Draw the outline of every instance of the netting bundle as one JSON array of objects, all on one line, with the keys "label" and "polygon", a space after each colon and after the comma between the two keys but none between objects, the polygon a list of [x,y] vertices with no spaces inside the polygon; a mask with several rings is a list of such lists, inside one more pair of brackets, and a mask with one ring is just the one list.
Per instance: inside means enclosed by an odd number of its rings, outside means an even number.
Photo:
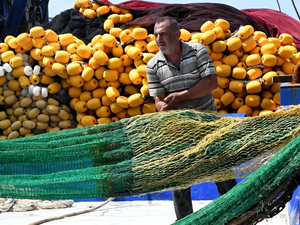
[{"label": "netting bundle", "polygon": [[299,134],[299,105],[290,109],[284,110],[265,116],[250,118],[236,118],[222,116],[213,112],[200,112],[191,110],[157,113],[129,118],[115,123],[67,130],[57,133],[51,133],[20,139],[2,141],[0,148],[0,186],[1,190],[0,197],[46,199],[75,199],[132,195],[140,194],[187,186],[197,182],[210,181],[220,181],[232,178],[244,177],[259,167],[271,157],[277,150],[285,145]]}]

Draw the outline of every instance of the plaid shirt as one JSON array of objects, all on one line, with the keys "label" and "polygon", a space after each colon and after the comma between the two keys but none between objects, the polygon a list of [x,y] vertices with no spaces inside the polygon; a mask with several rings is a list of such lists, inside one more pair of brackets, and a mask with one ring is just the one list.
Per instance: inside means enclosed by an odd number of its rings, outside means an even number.
[{"label": "plaid shirt", "polygon": [[[149,87],[150,96],[158,96],[163,94],[168,95],[175,92],[178,92],[189,89],[206,76],[216,74],[214,66],[205,46],[200,43],[190,42],[186,43],[181,41],[182,51],[180,66],[180,71],[171,63],[167,61],[162,52],[158,52],[147,64],[147,76]],[[183,100],[175,109],[185,109],[208,110],[215,110],[214,100],[212,94],[210,93],[199,98]]]}]

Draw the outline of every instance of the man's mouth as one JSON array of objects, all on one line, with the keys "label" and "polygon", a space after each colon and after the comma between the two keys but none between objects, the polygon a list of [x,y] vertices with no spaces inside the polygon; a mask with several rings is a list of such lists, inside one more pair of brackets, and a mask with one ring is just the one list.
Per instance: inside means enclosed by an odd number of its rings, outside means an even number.
[{"label": "man's mouth", "polygon": [[158,43],[158,47],[162,47],[165,46],[165,43]]}]

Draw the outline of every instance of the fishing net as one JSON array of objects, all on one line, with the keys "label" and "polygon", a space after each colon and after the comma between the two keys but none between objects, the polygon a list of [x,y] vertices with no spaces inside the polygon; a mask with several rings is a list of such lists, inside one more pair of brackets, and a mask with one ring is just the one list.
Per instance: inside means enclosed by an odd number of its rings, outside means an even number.
[{"label": "fishing net", "polygon": [[211,181],[223,181],[232,178],[243,178],[261,166],[281,148],[293,139],[299,135],[299,106],[294,106],[266,116],[241,118],[228,117],[212,112],[202,112],[190,110],[163,112],[133,117],[112,123],[38,135],[34,137],[1,141],[0,150],[0,197],[46,199],[75,199],[132,195],[154,192],[172,188],[181,188],[195,183]]}]

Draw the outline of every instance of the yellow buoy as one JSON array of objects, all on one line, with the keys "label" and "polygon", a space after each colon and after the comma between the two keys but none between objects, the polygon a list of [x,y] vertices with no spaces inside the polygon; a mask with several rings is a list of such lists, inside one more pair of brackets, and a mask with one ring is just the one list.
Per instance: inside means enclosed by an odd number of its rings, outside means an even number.
[{"label": "yellow buoy", "polygon": [[92,48],[88,47],[89,46],[80,45],[77,50],[77,54],[81,57],[85,59],[89,59],[92,55]]},{"label": "yellow buoy", "polygon": [[42,54],[45,56],[54,56],[55,55],[55,51],[56,51],[54,47],[49,45],[45,46],[42,48]]},{"label": "yellow buoy", "polygon": [[99,98],[93,98],[87,101],[87,105],[88,109],[95,110],[101,106],[101,102]]},{"label": "yellow buoy", "polygon": [[80,123],[81,124],[85,127],[87,126],[91,126],[96,124],[96,118],[94,116],[90,115],[86,115],[82,117]]},{"label": "yellow buoy", "polygon": [[276,104],[280,104],[280,92],[278,92],[274,94],[274,96],[273,100]]},{"label": "yellow buoy", "polygon": [[232,54],[233,54],[237,56],[237,58],[241,58],[243,56],[244,52],[242,48],[240,48],[232,52],[229,53]]},{"label": "yellow buoy", "polygon": [[141,115],[142,114],[141,107],[142,106],[136,106],[138,107],[132,107],[128,108],[127,112],[129,116],[133,117],[134,116]]},{"label": "yellow buoy", "polygon": [[142,108],[142,112],[145,114],[157,112],[156,108],[155,103],[147,103],[143,104]]},{"label": "yellow buoy", "polygon": [[80,76],[82,75],[72,75],[74,76],[70,76],[66,79],[71,83],[72,86],[76,87],[80,87],[84,85],[84,81],[82,77]]},{"label": "yellow buoy", "polygon": [[120,96],[116,99],[116,103],[121,107],[124,108],[128,108],[129,107],[128,98],[124,96]]},{"label": "yellow buoy", "polygon": [[90,58],[88,64],[90,68],[91,66],[91,68],[96,70],[97,69],[100,67],[100,64],[97,63],[94,57],[92,57]]},{"label": "yellow buoy", "polygon": [[36,37],[40,37],[44,36],[44,28],[40,26],[34,26],[36,27],[32,27],[30,30],[30,36],[34,38]]},{"label": "yellow buoy", "polygon": [[116,57],[113,57],[109,58],[109,59],[107,63],[107,67],[110,69],[116,69],[122,66],[122,62],[120,58]]},{"label": "yellow buoy", "polygon": [[234,38],[229,39],[226,43],[228,51],[234,51],[242,47],[242,43],[241,39],[237,37],[232,37]]},{"label": "yellow buoy", "polygon": [[107,91],[103,88],[98,88],[92,91],[92,93],[94,98],[98,98],[101,99],[105,94],[106,96],[106,92],[104,91]]},{"label": "yellow buoy", "polygon": [[223,64],[222,65],[216,66],[216,71],[218,76],[223,77],[229,77],[231,74],[231,67],[229,65]]},{"label": "yellow buoy", "polygon": [[50,84],[49,84],[47,88],[49,93],[51,94],[55,94],[61,90],[61,84],[57,82],[55,82]]},{"label": "yellow buoy", "polygon": [[273,37],[269,37],[268,39],[270,42],[271,43],[275,44],[276,48],[278,49],[281,45],[281,41],[277,38]]},{"label": "yellow buoy", "polygon": [[208,30],[204,32],[201,36],[200,40],[202,43],[202,44],[206,45],[210,44],[214,41],[216,40],[216,36],[215,32],[211,30]]},{"label": "yellow buoy", "polygon": [[200,31],[203,33],[210,30],[214,30],[212,29],[215,28],[215,24],[211,21],[207,21],[203,24],[202,25],[200,28]]},{"label": "yellow buoy", "polygon": [[101,40],[102,40],[103,45],[104,45],[111,48],[115,46],[117,42],[115,37],[113,35],[109,34],[107,34],[107,33],[103,35]]},{"label": "yellow buoy", "polygon": [[23,59],[21,57],[17,56],[14,57],[9,60],[9,63],[12,68],[16,68],[22,66],[23,64]]},{"label": "yellow buoy", "polygon": [[126,43],[130,41],[132,39],[132,35],[130,34],[132,34],[131,30],[127,29],[126,29],[122,31],[119,36],[120,40],[122,43]]},{"label": "yellow buoy", "polygon": [[90,19],[94,19],[97,15],[95,11],[95,10],[87,8],[87,9],[84,10],[83,14],[86,18]]},{"label": "yellow buoy", "polygon": [[221,52],[212,52],[211,51],[210,56],[213,61],[218,61],[222,59],[223,57],[223,53]]},{"label": "yellow buoy", "polygon": [[147,38],[148,34],[147,30],[145,28],[137,27],[139,28],[134,28],[132,31],[132,35],[133,39],[138,40],[143,40]]},{"label": "yellow buoy", "polygon": [[117,97],[121,96],[120,95],[120,94],[117,88],[113,87],[108,87],[106,90],[106,94],[109,99],[114,102],[116,101]]},{"label": "yellow buoy", "polygon": [[82,101],[88,102],[89,100],[93,98],[92,93],[88,91],[85,91],[81,93],[79,97],[79,100]]},{"label": "yellow buoy", "polygon": [[68,52],[64,51],[63,51],[59,50],[61,51],[56,51],[55,56],[55,58],[54,58],[56,62],[64,64],[67,64],[69,62],[70,58],[70,56]]},{"label": "yellow buoy", "polygon": [[254,32],[254,28],[250,25],[246,25],[244,26],[239,30],[238,34],[241,39],[247,39],[251,34],[252,36]]},{"label": "yellow buoy", "polygon": [[242,44],[242,48],[244,52],[249,52],[255,48],[257,44],[254,38],[252,37],[250,37],[245,40],[243,40]]},{"label": "yellow buoy", "polygon": [[108,17],[108,20],[112,20],[114,24],[118,24],[120,21],[120,15],[116,13],[112,13],[114,14],[110,14]]},{"label": "yellow buoy", "polygon": [[181,36],[180,34],[180,39],[186,42],[188,42],[191,38],[192,35],[191,34],[188,30],[182,28],[181,30],[180,28]]},{"label": "yellow buoy", "polygon": [[78,63],[73,62],[73,63],[68,64],[66,68],[67,69],[67,73],[70,75],[77,75],[81,73],[82,71],[82,66]]},{"label": "yellow buoy", "polygon": [[266,54],[261,57],[261,61],[263,65],[268,67],[272,67],[276,66],[277,62],[277,57],[274,55],[270,54]]},{"label": "yellow buoy", "polygon": [[82,93],[82,88],[80,87],[70,87],[70,89],[68,91],[69,96],[72,98],[79,98],[79,97]]},{"label": "yellow buoy", "polygon": [[227,47],[225,42],[223,41],[216,41],[212,43],[212,51],[215,52],[222,52],[226,50],[226,46]]},{"label": "yellow buoy", "polygon": [[244,68],[236,67],[232,69],[232,74],[231,74],[233,78],[239,79],[241,80],[245,79],[245,78],[247,74],[246,70]]},{"label": "yellow buoy", "polygon": [[218,86],[224,89],[226,89],[229,85],[230,82],[228,78],[227,77],[223,77],[217,76]]},{"label": "yellow buoy", "polygon": [[272,78],[277,75],[277,73],[273,71],[271,71],[263,75],[262,80],[263,80],[263,84],[264,84],[268,86],[272,85],[273,84],[273,80]]},{"label": "yellow buoy", "polygon": [[5,52],[9,50],[9,46],[5,43],[0,43],[0,53],[1,53]]},{"label": "yellow buoy", "polygon": [[224,40],[225,35],[223,29],[220,27],[216,27],[214,28],[213,29],[214,33],[215,32],[217,40],[218,39],[223,39]]},{"label": "yellow buoy", "polygon": [[245,104],[251,107],[256,107],[260,105],[261,97],[258,95],[247,95],[245,99]]},{"label": "yellow buoy", "polygon": [[126,54],[132,59],[135,60],[140,60],[138,59],[142,58],[142,53],[140,49],[136,47],[133,47],[133,46],[129,48]]},{"label": "yellow buoy", "polygon": [[76,112],[83,113],[87,111],[88,110],[87,105],[88,104],[84,101],[80,101],[79,99],[79,101],[75,103],[74,108]]},{"label": "yellow buoy", "polygon": [[243,98],[239,97],[235,98],[233,102],[232,102],[230,106],[233,110],[237,110],[242,106],[244,105],[244,101]]},{"label": "yellow buoy", "polygon": [[234,94],[232,92],[228,91],[229,92],[224,93],[220,99],[220,100],[224,106],[230,105],[234,100],[235,98]]},{"label": "yellow buoy", "polygon": [[230,24],[227,20],[221,19],[217,19],[216,21],[215,19],[214,26],[216,27],[220,27],[222,28],[224,32],[229,30],[230,26]]},{"label": "yellow buoy", "polygon": [[254,31],[253,36],[256,40],[258,40],[263,37],[266,38],[267,38],[267,36],[264,32],[260,31]]},{"label": "yellow buoy", "polygon": [[278,50],[277,54],[281,57],[285,59],[287,59],[291,58],[294,53],[294,48],[291,46],[281,46]]},{"label": "yellow buoy", "polygon": [[294,39],[292,35],[286,33],[282,33],[278,38],[280,41],[282,45],[292,45],[292,44],[294,41]]},{"label": "yellow buoy", "polygon": [[159,49],[157,45],[155,39],[154,41],[150,41],[147,45],[147,51],[150,53],[156,53],[160,50]]},{"label": "yellow buoy", "polygon": [[10,58],[11,60],[14,56],[15,58],[15,53],[13,51],[9,50],[5,52],[4,52],[1,54],[1,58],[2,62],[6,63],[10,61]]},{"label": "yellow buoy", "polygon": [[112,52],[113,56],[118,57],[122,56],[124,53],[123,47],[121,45],[117,45],[112,48]]},{"label": "yellow buoy", "polygon": [[110,108],[107,106],[103,106],[105,105],[101,106],[96,110],[96,115],[101,118],[105,118],[110,116],[111,112]]},{"label": "yellow buoy", "polygon": [[116,114],[119,113],[124,110],[124,108],[120,106],[115,102],[111,104],[110,107],[111,112]]},{"label": "yellow buoy", "polygon": [[276,103],[271,99],[267,98],[263,98],[261,103],[260,106],[261,108],[265,110],[269,110],[273,111],[276,107]]},{"label": "yellow buoy", "polygon": [[234,54],[230,54],[228,55],[223,57],[222,61],[227,65],[231,66],[229,67],[234,67],[239,61],[238,57]]},{"label": "yellow buoy", "polygon": [[256,80],[255,81],[251,81],[246,84],[246,87],[247,93],[252,94],[256,94],[261,92],[262,90],[262,86],[260,82]]},{"label": "yellow buoy", "polygon": [[107,81],[114,81],[118,80],[119,76],[117,75],[119,75],[117,70],[112,69],[107,69],[109,70],[105,70],[103,73],[103,78]]},{"label": "yellow buoy", "polygon": [[250,55],[246,58],[246,62],[247,66],[255,66],[260,64],[261,62],[261,58],[259,54],[252,54]]},{"label": "yellow buoy", "polygon": [[44,34],[44,38],[49,42],[57,42],[58,40],[58,35],[53,30],[49,29],[47,29]]},{"label": "yellow buoy", "polygon": [[66,33],[62,35],[60,35],[58,36],[60,44],[63,46],[66,46],[72,43],[74,43],[74,36],[70,33]]},{"label": "yellow buoy", "polygon": [[252,113],[252,108],[250,106],[246,105],[242,105],[237,111],[237,113],[246,113],[247,116],[250,116]]},{"label": "yellow buoy", "polygon": [[225,92],[223,88],[222,90],[222,88],[218,86],[218,87],[211,92],[214,98],[219,98],[217,99],[221,98],[221,97],[224,93]]},{"label": "yellow buoy", "polygon": [[107,55],[104,51],[98,50],[99,51],[95,52],[93,56],[96,61],[99,65],[106,65],[109,59]]},{"label": "yellow buoy", "polygon": [[16,42],[18,46],[23,46],[29,43],[30,41],[31,43],[31,38],[29,34],[27,33],[23,33],[19,34],[16,38]]},{"label": "yellow buoy", "polygon": [[99,9],[98,7],[96,11],[99,17],[100,16],[106,14],[110,13],[109,12],[109,7],[105,5],[104,6],[100,6]]},{"label": "yellow buoy", "polygon": [[113,20],[108,19],[104,21],[103,26],[103,27],[106,32],[110,32],[111,29],[114,28],[114,24]]},{"label": "yellow buoy", "polygon": [[137,85],[142,83],[142,76],[139,74],[137,69],[132,69],[129,73],[129,78],[133,84]]},{"label": "yellow buoy", "polygon": [[235,80],[231,80],[233,81],[230,81],[229,86],[230,91],[235,92],[233,93],[238,93],[242,92],[244,87],[244,83],[240,81]]},{"label": "yellow buoy", "polygon": [[284,73],[289,74],[293,74],[294,69],[296,66],[294,63],[290,62],[286,62],[282,65],[282,69]]},{"label": "yellow buoy", "polygon": [[93,77],[95,73],[94,69],[90,68],[92,67],[87,67],[85,68],[84,68],[81,75],[83,79],[85,82],[90,81]]}]

